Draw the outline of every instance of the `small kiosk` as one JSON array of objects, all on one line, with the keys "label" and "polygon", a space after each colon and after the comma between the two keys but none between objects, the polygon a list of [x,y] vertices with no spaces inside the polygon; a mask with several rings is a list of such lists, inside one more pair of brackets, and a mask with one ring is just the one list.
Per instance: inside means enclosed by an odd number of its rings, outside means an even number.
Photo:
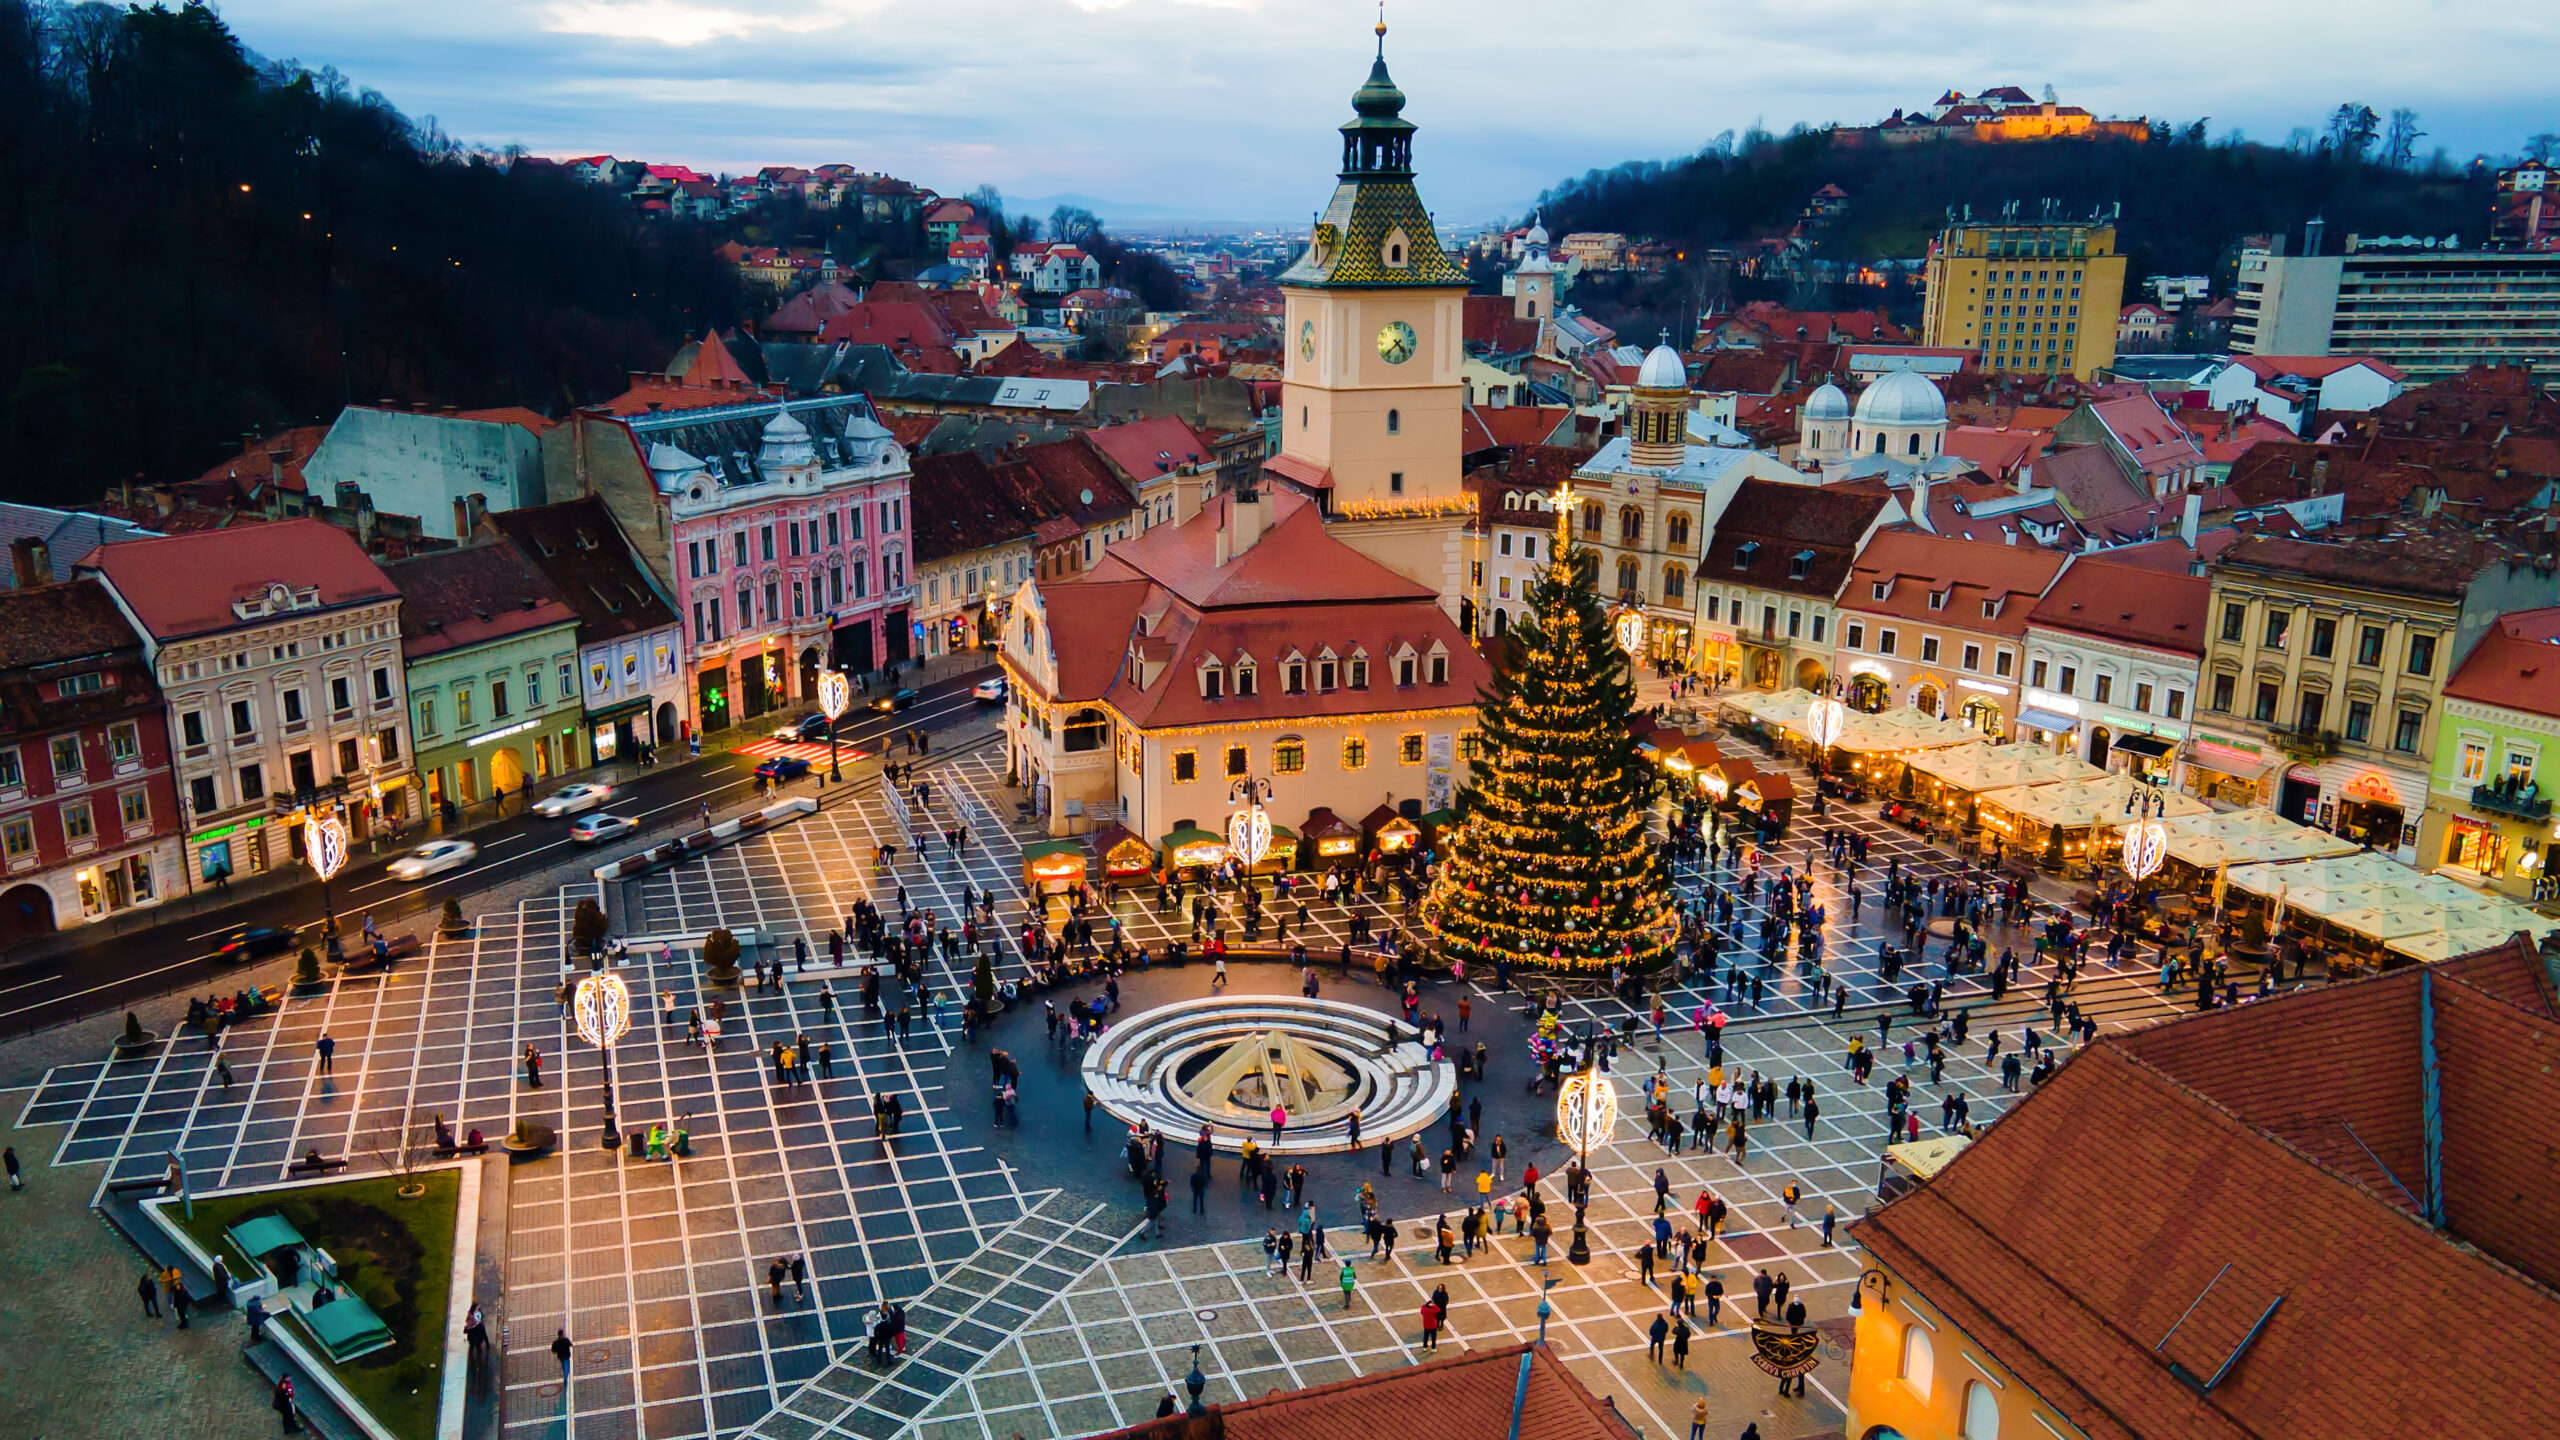
[{"label": "small kiosk", "polygon": [[1106,881],[1124,886],[1142,884],[1153,879],[1157,862],[1156,850],[1134,831],[1115,822],[1092,833],[1088,838],[1092,854]]},{"label": "small kiosk", "polygon": [[1347,863],[1357,863],[1361,854],[1362,832],[1325,806],[1310,811],[1300,831],[1301,870],[1320,872]]},{"label": "small kiosk", "polygon": [[1198,827],[1186,825],[1168,834],[1160,844],[1167,878],[1197,882],[1208,870],[1224,863],[1228,857],[1228,847],[1225,838]]},{"label": "small kiosk", "polygon": [[1079,839],[1061,839],[1035,843],[1025,847],[1022,857],[1024,887],[1030,894],[1042,898],[1063,893],[1084,882],[1087,872],[1086,849]]},{"label": "small kiosk", "polygon": [[1418,848],[1421,834],[1418,824],[1382,803],[1364,819],[1361,832],[1364,852],[1375,852],[1386,866],[1401,868]]}]

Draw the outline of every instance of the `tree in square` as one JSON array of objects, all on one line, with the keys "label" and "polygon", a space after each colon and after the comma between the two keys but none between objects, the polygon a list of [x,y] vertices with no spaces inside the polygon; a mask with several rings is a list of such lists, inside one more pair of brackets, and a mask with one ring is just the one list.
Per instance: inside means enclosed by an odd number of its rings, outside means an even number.
[{"label": "tree in square", "polygon": [[1510,631],[1511,659],[1483,695],[1471,780],[1459,793],[1460,823],[1448,837],[1431,894],[1431,921],[1444,960],[1566,970],[1651,969],[1668,959],[1676,927],[1646,826],[1659,775],[1640,753],[1629,723],[1636,706],[1630,660],[1599,597],[1597,557],[1572,541],[1570,487],[1557,498],[1558,527],[1547,570],[1529,587],[1529,613]]}]

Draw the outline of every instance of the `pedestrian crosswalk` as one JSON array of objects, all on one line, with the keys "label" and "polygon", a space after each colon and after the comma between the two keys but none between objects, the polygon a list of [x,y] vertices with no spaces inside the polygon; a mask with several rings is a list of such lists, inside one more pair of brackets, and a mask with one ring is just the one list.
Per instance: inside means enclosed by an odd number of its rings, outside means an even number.
[{"label": "pedestrian crosswalk", "polygon": [[[764,739],[735,747],[731,753],[763,759],[780,757],[807,760],[817,764],[830,760],[830,748],[826,742],[799,742],[776,739]],[[833,754],[838,763],[851,763],[864,758],[871,753],[841,742]]]}]

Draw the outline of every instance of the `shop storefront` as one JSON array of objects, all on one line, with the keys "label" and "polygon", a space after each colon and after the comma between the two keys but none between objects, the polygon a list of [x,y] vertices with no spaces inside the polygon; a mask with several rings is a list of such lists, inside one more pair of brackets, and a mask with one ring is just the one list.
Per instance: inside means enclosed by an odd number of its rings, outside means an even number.
[{"label": "shop storefront", "polygon": [[1954,717],[1966,726],[1996,741],[2005,734],[2005,720],[2000,702],[1986,695],[1975,694],[1963,696]]},{"label": "shop storefront", "polygon": [[1647,661],[1654,666],[1677,669],[1689,666],[1694,629],[1686,620],[1656,613],[1648,621],[1644,654]]},{"label": "shop storefront", "polygon": [[634,759],[651,740],[651,701],[645,696],[587,714],[585,718],[586,746],[595,764]]},{"label": "shop storefront", "polygon": [[1692,665],[1697,673],[1727,684],[1733,683],[1740,672],[1740,652],[1732,632],[1719,629],[1700,629],[1696,631],[1696,655]]},{"label": "shop storefront", "polygon": [[729,728],[733,722],[730,706],[730,685],[725,665],[716,665],[699,672],[697,679],[696,713],[699,718],[699,730],[704,733],[715,733]]},{"label": "shop storefront", "polygon": [[1869,660],[1854,663],[1848,682],[1847,704],[1852,708],[1865,713],[1881,713],[1890,702],[1891,690],[1889,681],[1882,670]]},{"label": "shop storefront", "polygon": [[2231,808],[2246,808],[2266,803],[2266,777],[2283,760],[2281,755],[2258,743],[2198,729],[2183,749],[2184,792],[2215,805]]},{"label": "shop storefront", "polygon": [[2385,771],[2361,767],[2342,777],[2326,774],[2318,827],[2378,850],[2393,851],[2415,843],[2415,827],[2402,800],[2401,784]]}]

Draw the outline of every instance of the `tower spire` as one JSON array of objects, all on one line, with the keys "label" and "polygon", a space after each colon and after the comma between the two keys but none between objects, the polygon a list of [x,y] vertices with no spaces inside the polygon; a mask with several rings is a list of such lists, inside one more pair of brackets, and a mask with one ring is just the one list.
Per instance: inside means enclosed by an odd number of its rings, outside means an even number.
[{"label": "tower spire", "polygon": [[1385,0],[1378,0],[1378,17],[1375,27],[1375,34],[1377,38],[1377,59],[1383,61],[1383,39],[1388,30],[1384,17],[1384,8]]}]

